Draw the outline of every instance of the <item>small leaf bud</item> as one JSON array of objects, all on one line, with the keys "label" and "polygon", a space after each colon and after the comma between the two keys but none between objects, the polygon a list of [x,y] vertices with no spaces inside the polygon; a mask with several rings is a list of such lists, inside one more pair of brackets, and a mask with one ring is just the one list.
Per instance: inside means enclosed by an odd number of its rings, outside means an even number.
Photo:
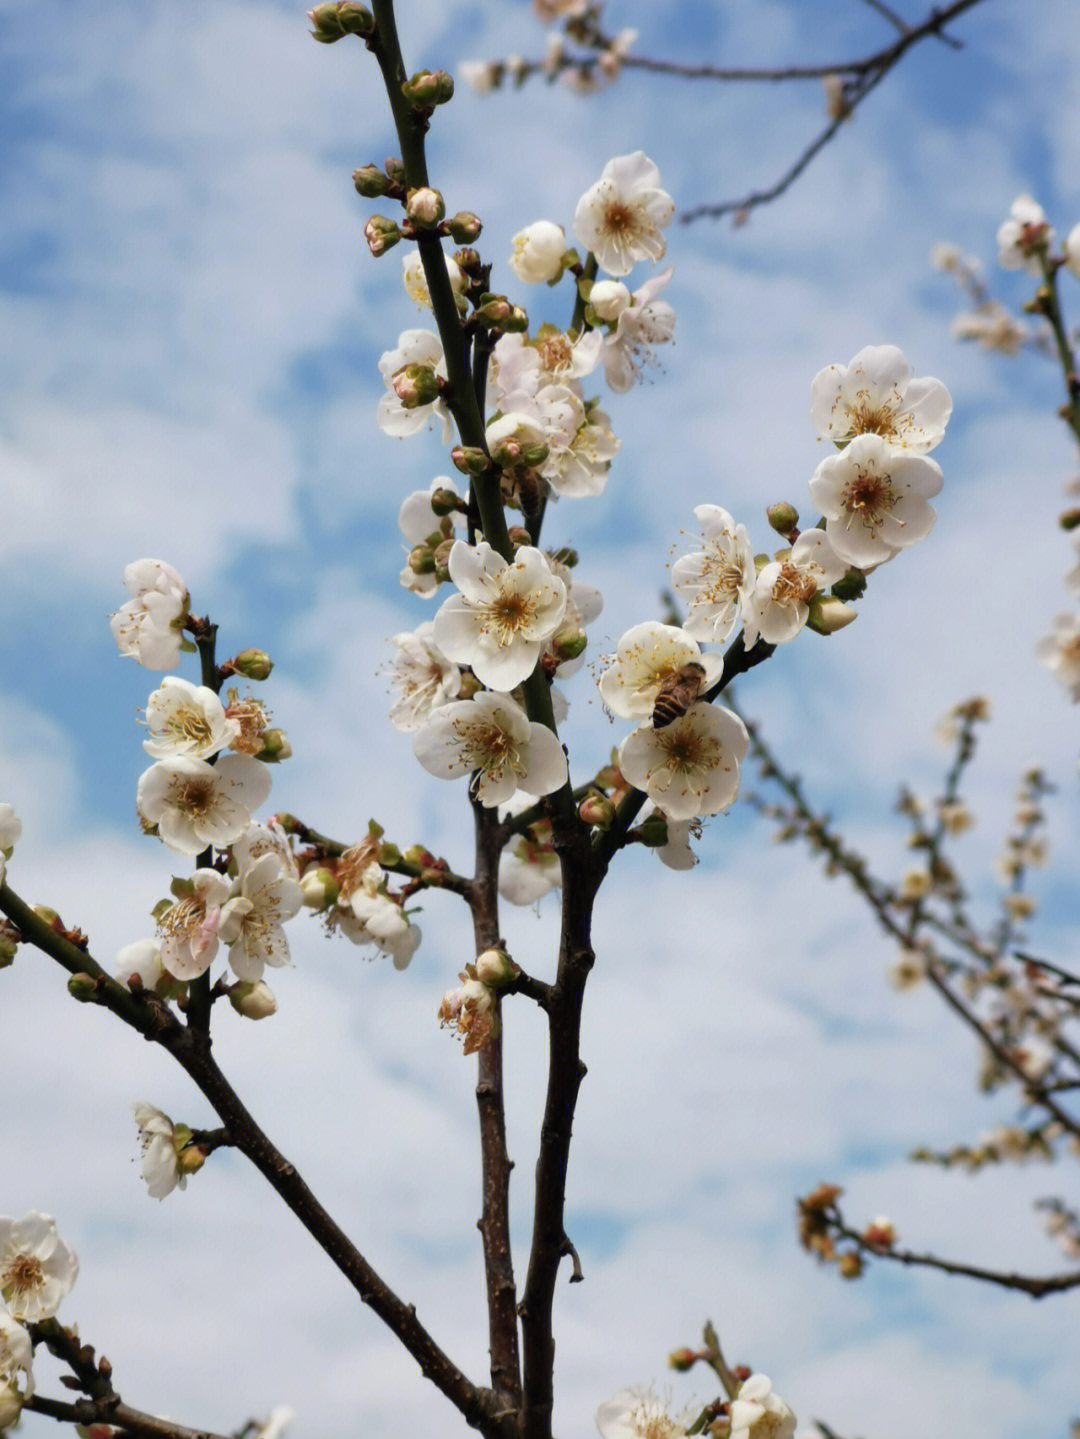
[{"label": "small leaf bud", "polygon": [[1063,512],[1059,519],[1059,524],[1062,529],[1068,532],[1080,527],[1080,507],[1075,507]]},{"label": "small leaf bud", "polygon": [[482,230],[482,222],[473,212],[461,211],[454,215],[448,223],[449,233],[455,244],[469,246],[479,237]]},{"label": "small leaf bud", "polygon": [[476,311],[477,320],[483,325],[489,327],[501,326],[512,315],[513,307],[507,299],[503,296],[489,294],[482,297],[481,302]]},{"label": "small leaf bud", "polygon": [[439,487],[431,494],[430,503],[433,513],[440,517],[450,515],[458,511],[462,501],[456,491],[447,487]]},{"label": "small leaf bud", "polygon": [[482,261],[478,251],[470,247],[466,247],[456,251],[452,257],[462,272],[471,278],[478,275],[482,265]]},{"label": "small leaf bud", "polygon": [[688,1372],[698,1358],[697,1353],[686,1346],[671,1352],[668,1357],[668,1363],[670,1367],[678,1372]]},{"label": "small leaf bud", "polygon": [[851,567],[845,573],[831,588],[831,594],[844,601],[852,601],[860,599],[866,591],[867,581],[865,572],[856,567]]},{"label": "small leaf bud", "polygon": [[398,866],[404,861],[399,847],[391,842],[380,843],[377,859],[380,865],[387,866]]},{"label": "small leaf bud", "polygon": [[377,258],[398,243],[402,237],[401,231],[394,221],[384,216],[376,215],[371,217],[365,226],[364,232],[371,254]]},{"label": "small leaf bud", "polygon": [[498,990],[513,982],[520,972],[519,968],[503,950],[492,948],[482,953],[475,962],[475,977],[490,988]]},{"label": "small leaf bud", "polygon": [[556,632],[549,645],[557,660],[561,663],[578,658],[583,652],[587,645],[587,636],[576,625]]},{"label": "small leaf bud", "polygon": [[579,808],[579,815],[583,823],[604,830],[609,829],[616,816],[616,806],[608,797],[599,793],[593,793],[586,796]]},{"label": "small leaf bud", "polygon": [[406,182],[404,163],[400,157],[388,157],[384,163],[384,169],[388,177],[394,185],[404,187]]},{"label": "small leaf bud", "polygon": [[481,448],[475,447],[455,446],[451,451],[451,459],[456,468],[461,472],[471,477],[477,477],[484,474],[490,463],[489,455]]},{"label": "small leaf bud", "polygon": [[72,997],[81,1002],[91,1001],[95,996],[97,988],[95,979],[87,973],[80,972],[71,976],[68,981],[67,988]]},{"label": "small leaf bud", "polygon": [[433,403],[438,397],[438,380],[433,368],[427,365],[413,363],[402,367],[392,376],[391,384],[404,409],[414,409]]},{"label": "small leaf bud", "polygon": [[663,815],[654,813],[647,816],[634,830],[634,834],[642,844],[652,848],[661,848],[669,842],[669,834],[667,820]]},{"label": "small leaf bud", "polygon": [[329,910],[337,901],[339,893],[339,886],[336,878],[330,870],[320,866],[306,870],[300,881],[301,896],[303,905],[318,912]]},{"label": "small leaf bud", "polygon": [[378,198],[386,194],[390,188],[391,182],[385,172],[373,164],[368,164],[355,170],[352,177],[355,188],[358,194],[365,198]]},{"label": "small leaf bud", "polygon": [[306,13],[313,26],[311,34],[318,42],[330,44],[350,34],[363,36],[374,32],[374,22],[371,13],[363,6],[350,0],[337,0],[337,3],[321,3]]},{"label": "small leaf bud", "polygon": [[255,648],[246,648],[233,657],[226,665],[230,672],[238,674],[251,681],[263,681],[269,678],[273,668],[273,662],[265,651]]},{"label": "small leaf bud", "polygon": [[277,1009],[277,1003],[272,991],[266,983],[261,981],[239,981],[228,989],[228,998],[233,1008],[240,1014],[252,1020],[258,1020],[273,1015]]},{"label": "small leaf bud", "polygon": [[767,507],[766,514],[769,524],[776,532],[786,537],[797,528],[799,521],[798,511],[789,502],[779,502]]},{"label": "small leaf bud", "polygon": [[408,80],[402,83],[402,93],[411,105],[419,109],[429,109],[435,106],[446,103],[452,98],[454,91],[454,83],[452,77],[444,70],[429,71],[423,70],[417,72]]},{"label": "small leaf bud", "polygon": [[55,928],[62,928],[62,923],[58,912],[50,907],[41,904],[32,906],[34,913],[45,922]]},{"label": "small leaf bud", "polygon": [[857,1251],[846,1251],[838,1260],[838,1270],[841,1276],[846,1279],[857,1279],[863,1271],[863,1262]]},{"label": "small leaf bud", "polygon": [[857,612],[854,607],[831,595],[817,594],[810,600],[807,627],[820,634],[829,635],[845,627],[857,618]]},{"label": "small leaf bud", "polygon": [[418,544],[409,553],[407,562],[410,570],[417,575],[434,573],[436,566],[433,552],[429,544]]},{"label": "small leaf bud", "polygon": [[262,747],[255,757],[265,763],[279,763],[291,757],[293,752],[291,744],[285,731],[279,728],[269,728],[262,733]]},{"label": "small leaf bud", "polygon": [[406,202],[406,212],[416,225],[426,228],[434,228],[445,217],[445,204],[440,193],[430,186],[423,186],[409,192]]}]

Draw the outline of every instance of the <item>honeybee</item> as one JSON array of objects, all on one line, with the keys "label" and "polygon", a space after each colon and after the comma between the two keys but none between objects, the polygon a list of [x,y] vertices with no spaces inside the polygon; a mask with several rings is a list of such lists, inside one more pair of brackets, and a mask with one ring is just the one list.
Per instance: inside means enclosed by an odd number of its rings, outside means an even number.
[{"label": "honeybee", "polygon": [[699,662],[689,662],[665,678],[657,691],[652,712],[653,729],[666,727],[685,714],[698,698],[704,686],[706,670]]}]

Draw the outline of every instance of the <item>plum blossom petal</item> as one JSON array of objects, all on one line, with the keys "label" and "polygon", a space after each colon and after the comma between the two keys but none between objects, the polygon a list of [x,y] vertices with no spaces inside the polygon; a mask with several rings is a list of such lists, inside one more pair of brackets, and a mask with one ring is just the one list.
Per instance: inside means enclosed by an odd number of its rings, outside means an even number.
[{"label": "plum blossom petal", "polygon": [[614,332],[604,338],[601,356],[608,385],[616,393],[627,393],[644,369],[656,365],[657,361],[652,352],[654,345],[670,342],[673,336],[676,316],[671,304],[657,299],[670,280],[674,270],[670,267],[648,280],[633,294],[631,302],[620,310]]},{"label": "plum blossom petal", "polygon": [[626,718],[644,718],[652,715],[655,702],[662,686],[690,663],[702,668],[701,689],[707,689],[721,678],[724,661],[719,653],[703,654],[695,640],[683,628],[654,622],[646,622],[630,628],[620,639],[613,661],[600,678],[599,687],[604,703],[616,714]]},{"label": "plum blossom petal", "polygon": [[675,202],[659,186],[659,169],[639,150],[632,154],[614,158],[605,166],[600,178],[580,199],[576,208],[573,227],[575,235],[597,258],[599,267],[616,278],[627,274],[638,260],[657,261],[664,256],[666,245],[660,230],[672,220]]},{"label": "plum blossom petal", "polygon": [[265,966],[279,967],[289,963],[289,947],[283,924],[299,912],[302,902],[299,882],[284,870],[274,854],[264,854],[252,863],[241,876],[240,893],[224,905],[218,937],[229,945],[229,964],[239,979],[249,981],[260,980]]},{"label": "plum blossom petal", "polygon": [[858,434],[841,453],[827,457],[819,465],[809,483],[810,494],[826,519],[825,531],[837,556],[851,565],[868,568],[892,558],[897,551],[928,535],[937,515],[927,500],[941,491],[943,476],[937,463],[920,455],[894,450],[879,434]]},{"label": "plum blossom petal", "polygon": [[158,761],[140,777],[136,804],[140,815],[150,824],[157,825],[162,842],[181,853],[195,855],[210,845],[222,847],[239,838],[251,821],[251,813],[268,798],[271,782],[266,766],[248,756],[228,753],[213,766],[204,760],[185,756]]},{"label": "plum blossom petal", "polygon": [[530,546],[521,547],[510,564],[483,540],[475,548],[456,540],[449,556],[449,572],[460,593],[444,602],[434,619],[434,640],[447,659],[470,666],[484,685],[507,693],[530,675],[547,639],[559,628],[566,606],[566,590],[562,580],[553,574],[542,552]]},{"label": "plum blossom petal", "polygon": [[[9,1313],[0,1308],[0,1387],[0,1428],[5,1430],[16,1422],[23,1402],[34,1394],[35,1385],[32,1370],[33,1348],[29,1332]],[[17,1388],[20,1371],[26,1378],[22,1389]]]},{"label": "plum blossom petal", "polygon": [[763,1374],[753,1374],[743,1382],[731,1406],[730,1419],[730,1439],[793,1439],[796,1427],[796,1417],[786,1403],[773,1393],[771,1381]]},{"label": "plum blossom petal", "polygon": [[621,1391],[599,1407],[596,1414],[596,1425],[603,1439],[682,1439],[688,1432],[686,1427],[672,1418],[663,1404],[649,1388],[633,1387]]},{"label": "plum blossom petal", "polygon": [[671,820],[679,821],[720,812],[730,806],[738,794],[740,764],[748,748],[748,735],[740,719],[727,709],[699,701],[670,724],[658,730],[649,725],[641,726],[624,740],[618,751],[619,768],[629,784],[644,791]]},{"label": "plum blossom petal", "polygon": [[461,677],[459,668],[444,656],[434,641],[432,621],[421,623],[415,631],[400,633],[392,637],[398,651],[392,662],[392,683],[400,692],[390,711],[391,724],[402,732],[414,732],[423,727],[432,711],[456,698],[460,689]]},{"label": "plum blossom petal", "polygon": [[0,1294],[13,1318],[24,1322],[36,1322],[53,1316],[78,1275],[79,1265],[75,1254],[59,1236],[52,1216],[32,1211],[19,1220],[4,1216],[0,1218]]},{"label": "plum blossom petal", "polygon": [[726,511],[716,505],[699,505],[693,510],[703,529],[702,548],[678,559],[672,567],[671,578],[673,591],[688,607],[683,626],[685,632],[698,640],[720,643],[731,633],[755,586],[756,578],[753,549],[745,527],[737,524]]},{"label": "plum blossom petal", "polygon": [[177,980],[188,981],[206,972],[217,953],[222,910],[232,891],[232,883],[213,868],[196,869],[176,902],[159,914],[158,927],[161,936],[160,959],[163,969]]},{"label": "plum blossom petal", "polygon": [[907,361],[897,346],[865,346],[847,366],[831,365],[820,371],[812,383],[812,419],[820,438],[842,444],[866,433],[878,434],[892,447],[926,453],[940,443],[952,410],[952,399],[943,383],[933,378],[912,379]]},{"label": "plum blossom petal", "polygon": [[840,579],[847,569],[847,563],[837,556],[826,532],[816,529],[802,532],[784,559],[766,564],[757,577],[755,587],[744,607],[745,643],[748,649],[760,639],[770,644],[780,644],[792,639],[804,626],[808,618],[810,599]]},{"label": "plum blossom petal", "polygon": [[566,782],[567,768],[565,754],[556,736],[542,724],[531,721],[515,702],[505,695],[482,691],[469,700],[453,702],[433,712],[427,726],[415,738],[414,753],[426,770],[442,779],[472,775],[471,786],[479,802],[488,808],[509,801],[518,789],[535,796],[549,794]]},{"label": "plum blossom petal", "polygon": [[165,561],[147,559],[134,562],[125,568],[123,581],[132,597],[111,617],[110,628],[122,655],[134,657],[145,668],[160,670],[173,669],[178,662],[189,601],[188,592],[179,574]]}]

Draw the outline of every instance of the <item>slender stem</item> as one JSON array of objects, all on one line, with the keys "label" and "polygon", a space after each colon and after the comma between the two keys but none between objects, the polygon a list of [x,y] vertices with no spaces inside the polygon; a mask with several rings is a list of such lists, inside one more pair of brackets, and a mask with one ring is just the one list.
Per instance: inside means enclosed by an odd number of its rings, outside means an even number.
[{"label": "slender stem", "polygon": [[[518,1410],[522,1397],[518,1335],[517,1296],[510,1241],[509,1182],[513,1165],[507,1152],[501,1021],[495,1024],[493,1035],[479,1049],[476,1091],[482,1162],[482,1213],[478,1225],[482,1237],[487,1295],[492,1388]],[[497,813],[473,801],[476,867],[471,906],[477,955],[499,943],[499,930],[497,881],[500,850]]]}]

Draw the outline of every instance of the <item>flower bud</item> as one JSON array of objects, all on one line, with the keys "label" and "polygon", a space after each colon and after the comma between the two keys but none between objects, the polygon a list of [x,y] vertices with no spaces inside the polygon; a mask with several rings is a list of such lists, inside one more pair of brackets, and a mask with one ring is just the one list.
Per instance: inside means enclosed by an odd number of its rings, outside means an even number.
[{"label": "flower bud", "polygon": [[807,627],[823,635],[831,634],[845,627],[857,618],[857,612],[854,608],[833,595],[817,594],[810,600]]},{"label": "flower bud", "polygon": [[[579,808],[579,815],[583,823],[604,830],[609,829],[616,816],[616,805],[605,795],[595,792],[586,796]],[[666,823],[665,825],[665,843],[666,841]]]},{"label": "flower bud", "polygon": [[884,1216],[878,1216],[866,1227],[861,1236],[862,1241],[869,1249],[886,1251],[894,1245],[897,1236],[895,1227],[891,1220]]},{"label": "flower bud", "polygon": [[588,304],[599,318],[606,322],[615,322],[631,302],[631,296],[627,286],[618,280],[609,280],[594,283],[587,298]]},{"label": "flower bud", "polygon": [[488,327],[500,326],[512,315],[513,307],[505,296],[488,294],[482,297],[481,302],[476,311],[477,318],[480,323]]},{"label": "flower bud", "polygon": [[438,380],[432,366],[414,363],[402,367],[392,376],[391,384],[404,409],[418,408],[433,403],[438,397]]},{"label": "flower bud", "polygon": [[1080,507],[1074,507],[1062,513],[1059,519],[1059,524],[1062,529],[1068,532],[1080,527]]},{"label": "flower bud", "polygon": [[513,305],[509,315],[503,323],[503,330],[508,333],[526,333],[529,328],[529,321],[527,312],[522,306]]},{"label": "flower bud", "polygon": [[273,1015],[277,1009],[277,1002],[269,986],[261,981],[239,981],[228,989],[229,1001],[234,1009],[243,1016],[253,1020],[258,1020]]},{"label": "flower bud", "polygon": [[56,928],[62,928],[62,922],[60,918],[59,913],[50,907],[41,904],[37,904],[32,907],[34,913],[46,923]]},{"label": "flower bud", "polygon": [[452,77],[444,70],[429,71],[424,70],[416,72],[409,80],[402,83],[402,93],[412,106],[421,109],[428,109],[447,102],[452,98],[454,91],[454,83]]},{"label": "flower bud", "polygon": [[401,231],[394,221],[384,216],[376,215],[371,217],[365,226],[364,234],[372,255],[377,258],[398,243],[402,237]]},{"label": "flower bud", "polygon": [[557,660],[561,663],[578,658],[583,652],[587,645],[587,636],[576,625],[558,631],[550,642],[550,647]]},{"label": "flower bud", "polygon": [[779,502],[767,507],[766,514],[769,525],[778,533],[787,537],[797,528],[799,521],[798,511],[789,502]]},{"label": "flower bud", "polygon": [[444,583],[450,580],[449,567],[449,556],[455,542],[454,536],[449,536],[436,547],[433,553],[433,566],[436,577],[440,582]]},{"label": "flower bud", "polygon": [[482,260],[479,252],[469,246],[456,251],[452,257],[460,270],[470,278],[478,275],[482,264]]},{"label": "flower bud", "polygon": [[467,447],[458,445],[451,450],[451,459],[456,468],[461,472],[471,477],[477,477],[484,474],[490,463],[489,456],[481,447]]},{"label": "flower bud", "polygon": [[463,700],[470,699],[481,690],[481,682],[470,672],[462,672],[457,699]]},{"label": "flower bud", "polygon": [[287,735],[281,728],[269,728],[262,733],[262,747],[255,757],[265,763],[279,763],[291,757],[293,752]]},{"label": "flower bud", "polygon": [[312,36],[320,43],[332,43],[350,34],[362,36],[374,32],[374,22],[371,13],[363,6],[350,0],[338,0],[338,3],[320,3],[306,14],[312,24]]},{"label": "flower bud", "polygon": [[471,212],[461,211],[454,215],[448,223],[449,234],[456,245],[471,245],[479,236],[482,230],[482,223],[478,216]]},{"label": "flower bud", "polygon": [[407,562],[409,568],[413,573],[418,575],[434,573],[436,566],[433,552],[429,544],[418,544],[409,553]]},{"label": "flower bud", "polygon": [[863,1268],[863,1263],[857,1251],[847,1251],[838,1259],[838,1270],[841,1276],[846,1279],[855,1279],[861,1275]]},{"label": "flower bud", "polygon": [[318,912],[328,911],[337,902],[339,891],[337,879],[329,869],[322,867],[316,867],[306,870],[300,881],[301,896],[303,905]]},{"label": "flower bud", "polygon": [[461,504],[460,496],[452,489],[448,487],[438,487],[432,493],[430,499],[431,509],[436,516],[443,517],[453,514],[458,511]]},{"label": "flower bud", "polygon": [[273,662],[265,651],[255,648],[246,648],[233,657],[226,666],[229,670],[253,681],[263,681],[269,678],[273,668]]},{"label": "flower bud", "polygon": [[492,948],[482,953],[475,962],[475,977],[490,988],[498,990],[513,982],[520,972],[519,968],[502,949]]},{"label": "flower bud", "polygon": [[409,192],[405,205],[406,212],[416,225],[425,228],[434,228],[445,216],[445,204],[440,193],[430,186],[423,186]]},{"label": "flower bud", "polygon": [[4,922],[0,922],[0,970],[7,968],[12,964],[17,954],[18,942],[8,925]]},{"label": "flower bud", "polygon": [[435,857],[427,848],[420,844],[414,844],[406,849],[403,857],[406,862],[425,868],[435,866]]},{"label": "flower bud", "polygon": [[78,1002],[86,1002],[94,999],[97,989],[96,980],[88,973],[80,972],[70,976],[67,985],[68,991]]},{"label": "flower bud", "polygon": [[698,1353],[686,1347],[671,1352],[668,1357],[668,1363],[670,1367],[678,1372],[687,1372],[693,1365],[698,1357]]},{"label": "flower bud", "polygon": [[386,194],[392,184],[383,170],[373,164],[368,164],[355,170],[352,177],[355,188],[358,194],[365,198],[378,198]]},{"label": "flower bud", "polygon": [[669,833],[666,817],[660,814],[651,813],[635,828],[634,833],[640,842],[648,847],[661,848],[669,842]]},{"label": "flower bud", "polygon": [[[187,1126],[177,1125],[174,1134],[174,1146],[177,1150],[176,1161],[178,1173],[185,1176],[196,1173],[202,1168],[209,1153],[202,1145],[190,1143],[190,1131]],[[181,1137],[187,1134],[187,1141],[180,1145]]]}]

